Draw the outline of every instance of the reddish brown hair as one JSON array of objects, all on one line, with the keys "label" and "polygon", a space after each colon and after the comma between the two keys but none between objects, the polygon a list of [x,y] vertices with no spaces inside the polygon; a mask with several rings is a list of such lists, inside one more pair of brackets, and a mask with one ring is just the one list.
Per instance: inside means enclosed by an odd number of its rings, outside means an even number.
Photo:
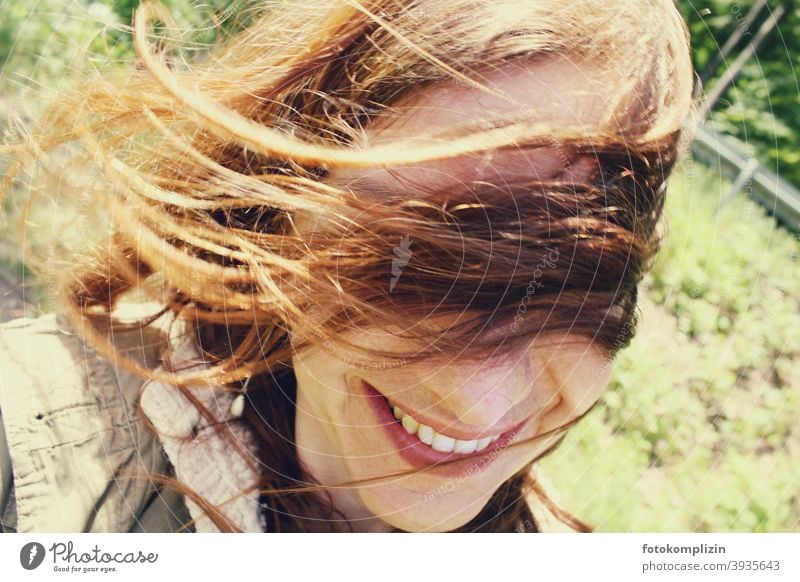
[{"label": "reddish brown hair", "polygon": [[[29,136],[36,149],[17,147],[16,153],[44,152],[79,138],[107,179],[100,193],[115,222],[115,231],[96,254],[62,282],[64,307],[90,342],[111,356],[104,332],[120,299],[133,289],[144,289],[164,305],[164,314],[187,323],[210,366],[180,377],[119,360],[143,376],[180,385],[206,379],[235,389],[247,382],[247,401],[242,421],[250,424],[260,443],[260,488],[269,531],[347,529],[347,523],[309,480],[294,451],[294,377],[289,363],[293,350],[328,341],[354,349],[338,332],[361,324],[395,326],[436,313],[462,313],[463,322],[432,338],[425,326],[408,338],[415,347],[406,354],[371,351],[367,356],[416,363],[433,358],[470,358],[514,352],[542,333],[564,332],[585,338],[610,358],[628,344],[636,329],[637,287],[659,246],[657,225],[663,209],[666,179],[684,142],[683,123],[692,109],[692,74],[686,29],[671,0],[540,2],[462,0],[331,2],[316,5],[314,15],[292,0],[259,15],[249,27],[209,52],[206,59],[189,65],[153,52],[146,25],[155,18],[170,22],[160,5],[145,3],[136,14],[136,44],[142,66],[88,81],[73,95],[59,97]],[[375,115],[421,88],[449,78],[481,89],[479,70],[550,53],[591,59],[619,82],[615,101],[608,104],[613,124],[589,129],[526,119],[491,120],[492,126],[462,128],[433,147],[415,148],[401,142],[373,147],[363,144],[364,129]],[[561,178],[500,184],[469,184],[443,192],[410,192],[402,200],[347,191],[325,181],[331,166],[384,167],[507,148],[556,148],[569,160],[588,155],[598,161],[598,171],[582,184]],[[503,484],[480,513],[459,531],[517,531],[520,523],[535,523],[524,496],[539,491],[526,469]],[[290,234],[291,218],[299,212],[324,214],[330,226],[307,241]],[[389,294],[393,248],[405,236],[414,241],[414,256]],[[544,271],[520,318],[520,306],[538,264],[555,248],[559,261]],[[499,344],[482,342],[487,327],[509,324],[513,330]],[[220,511],[195,498],[223,532],[235,529]],[[556,515],[580,530],[589,527],[555,508]],[[189,496],[198,497],[179,483],[171,483]]]}]

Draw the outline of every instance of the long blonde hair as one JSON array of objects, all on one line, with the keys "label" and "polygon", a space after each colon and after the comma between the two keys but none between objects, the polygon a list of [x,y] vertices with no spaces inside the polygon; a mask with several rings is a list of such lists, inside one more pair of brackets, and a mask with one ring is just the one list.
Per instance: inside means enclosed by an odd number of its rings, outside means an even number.
[{"label": "long blonde hair", "polygon": [[[249,26],[195,59],[154,32],[153,21],[171,24],[170,14],[160,3],[144,2],[133,16],[137,65],[105,75],[88,75],[72,93],[58,96],[28,133],[3,149],[16,155],[5,186],[19,167],[54,161],[47,153],[66,143],[78,142],[104,177],[92,190],[113,218],[113,232],[58,282],[63,309],[92,345],[143,377],[183,386],[200,381],[236,387],[249,382],[245,422],[250,422],[264,443],[263,492],[283,492],[300,481],[301,467],[281,474],[297,474],[294,484],[277,479],[278,469],[298,462],[263,425],[264,407],[276,416],[291,416],[291,406],[276,401],[279,382],[291,382],[291,351],[326,342],[356,350],[339,333],[361,323],[400,326],[427,304],[477,314],[465,324],[432,337],[424,325],[409,339],[421,348],[402,354],[369,350],[369,356],[415,363],[431,357],[482,355],[499,347],[474,341],[488,323],[510,322],[546,246],[571,260],[546,271],[521,323],[498,350],[513,350],[546,330],[566,330],[586,337],[612,357],[635,333],[636,288],[657,250],[665,181],[686,138],[686,122],[695,106],[692,96],[693,77],[687,30],[672,0],[575,1],[475,0],[329,0],[313,3],[283,0],[253,6]],[[439,81],[452,80],[508,98],[481,83],[482,73],[510,62],[552,55],[586,58],[609,75],[615,87],[605,121],[596,127],[571,126],[521,115],[460,128],[424,148],[402,140],[372,146],[367,138],[370,121],[403,99]],[[567,156],[596,156],[602,171],[584,184],[545,180],[444,192],[445,206],[412,191],[404,201],[367,199],[325,180],[333,167],[386,168],[475,152],[510,148],[556,148]],[[150,369],[113,351],[105,330],[114,323],[113,307],[132,290],[142,290],[165,306],[161,315],[185,322],[211,365],[185,374]],[[519,474],[509,481],[467,529],[509,530],[525,513],[518,500],[524,487],[536,487]],[[405,236],[414,241],[414,256],[388,295],[393,248]],[[303,241],[289,229],[299,212],[324,215],[331,227]],[[295,495],[275,495],[281,515],[314,511],[314,502]],[[289,524],[276,513],[269,522],[274,529],[303,529],[299,516]],[[232,530],[223,515],[205,507],[221,530]],[[291,418],[281,430],[292,436]]]}]

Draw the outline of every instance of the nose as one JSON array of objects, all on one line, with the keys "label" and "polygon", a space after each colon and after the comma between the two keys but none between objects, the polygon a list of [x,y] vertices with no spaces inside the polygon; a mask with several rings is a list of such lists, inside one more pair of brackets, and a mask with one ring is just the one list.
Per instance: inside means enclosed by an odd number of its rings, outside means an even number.
[{"label": "nose", "polygon": [[537,382],[537,370],[528,354],[498,364],[485,360],[474,364],[454,363],[429,368],[418,379],[418,386],[426,387],[432,398],[431,408],[461,423],[479,429],[496,426],[506,428],[532,415],[536,410],[537,402],[545,395],[536,393],[537,384],[542,385],[541,376]]}]

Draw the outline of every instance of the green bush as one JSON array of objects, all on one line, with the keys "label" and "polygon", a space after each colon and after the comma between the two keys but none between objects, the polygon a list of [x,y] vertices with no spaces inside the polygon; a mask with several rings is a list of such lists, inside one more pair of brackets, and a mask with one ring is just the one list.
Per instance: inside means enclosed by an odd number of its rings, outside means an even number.
[{"label": "green bush", "polygon": [[[744,32],[741,41],[730,55],[711,74],[705,85],[709,91],[718,79],[734,61],[745,44],[753,39],[760,24],[781,4],[787,7],[786,15],[759,46],[755,55],[749,59],[741,72],[713,109],[711,117],[713,126],[738,140],[742,146],[751,149],[762,163],[796,185],[800,185],[800,150],[796,147],[800,139],[800,117],[796,113],[800,104],[795,57],[800,53],[800,4],[777,0],[768,2],[772,10],[763,9],[751,28],[741,28]],[[742,21],[753,3],[736,0],[680,0],[678,4],[689,24],[695,65],[699,72],[706,73],[711,62],[728,39],[743,25]],[[710,15],[700,15],[702,10],[710,10]]]},{"label": "green bush", "polygon": [[[3,15],[0,19],[0,66],[2,70],[2,88],[18,90],[30,84],[55,92],[65,83],[69,83],[69,72],[89,66],[101,68],[112,66],[135,57],[130,30],[132,14],[140,0],[102,0],[78,2],[73,0],[39,0],[34,3],[17,0],[4,0],[2,4]],[[219,34],[227,34],[246,24],[254,6],[263,3],[256,0],[161,0],[177,22],[178,30],[169,31],[171,35],[197,49],[208,46],[216,40]]]}]

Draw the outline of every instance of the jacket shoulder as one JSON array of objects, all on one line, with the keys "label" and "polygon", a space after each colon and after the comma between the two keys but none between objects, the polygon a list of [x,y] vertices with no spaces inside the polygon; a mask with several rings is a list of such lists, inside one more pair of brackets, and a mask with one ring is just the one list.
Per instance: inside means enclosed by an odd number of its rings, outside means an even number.
[{"label": "jacket shoulder", "polygon": [[[0,501],[5,501],[0,519],[7,515],[9,499],[14,496],[16,531],[95,532],[136,530],[139,515],[152,505],[154,496],[163,497],[141,472],[168,473],[170,468],[159,442],[141,423],[135,404],[143,379],[104,357],[86,344],[63,315],[51,313],[35,317],[18,318],[0,325],[0,412],[4,426],[5,456],[0,445],[0,467],[3,487]],[[115,333],[110,336],[116,348],[148,367],[156,365],[167,338],[156,327],[133,332]],[[130,479],[123,474],[127,471],[137,471],[142,478]]]},{"label": "jacket shoulder", "polygon": [[0,533],[12,532],[16,531],[16,504],[14,500],[13,483],[13,476],[10,455],[5,434],[5,430],[2,415],[2,410],[0,410]]}]

